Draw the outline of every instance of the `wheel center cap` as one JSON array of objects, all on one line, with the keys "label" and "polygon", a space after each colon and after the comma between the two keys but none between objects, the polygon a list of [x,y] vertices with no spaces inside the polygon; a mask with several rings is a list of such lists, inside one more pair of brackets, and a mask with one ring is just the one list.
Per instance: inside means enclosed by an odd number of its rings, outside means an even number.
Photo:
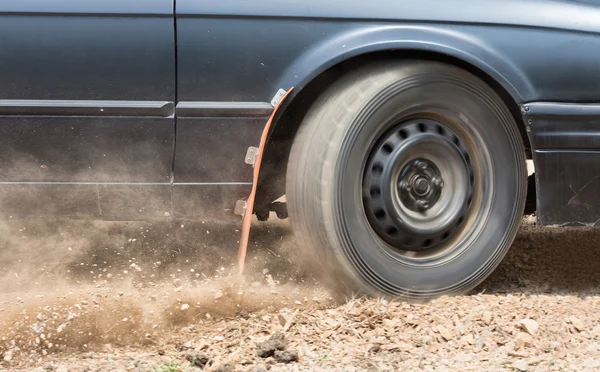
[{"label": "wheel center cap", "polygon": [[430,187],[429,181],[424,177],[422,176],[417,176],[413,183],[413,187],[417,195],[421,196],[425,195],[429,191]]},{"label": "wheel center cap", "polygon": [[436,165],[429,161],[424,159],[416,159],[406,165],[401,172],[399,183],[398,183],[401,202],[407,207],[413,211],[424,212],[432,207],[439,199],[443,185],[441,175]]}]

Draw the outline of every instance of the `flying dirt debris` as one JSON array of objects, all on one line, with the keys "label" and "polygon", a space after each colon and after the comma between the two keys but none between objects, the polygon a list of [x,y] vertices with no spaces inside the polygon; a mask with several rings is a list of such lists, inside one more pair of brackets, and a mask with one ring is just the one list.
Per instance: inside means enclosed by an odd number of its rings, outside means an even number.
[{"label": "flying dirt debris", "polygon": [[[445,297],[423,305],[364,298],[336,301],[312,275],[312,264],[297,265],[302,260],[286,223],[255,226],[244,282],[239,282],[238,267],[232,262],[238,237],[234,228],[187,222],[185,226],[141,223],[122,224],[70,222],[63,225],[15,222],[3,227],[1,238],[2,288],[8,289],[0,298],[0,370],[107,371],[125,370],[144,371],[190,370],[203,364],[209,370],[251,371],[269,367],[273,370],[380,370],[458,368],[499,371],[511,366],[529,371],[566,370],[593,370],[600,365],[600,351],[592,346],[600,340],[600,326],[597,321],[600,278],[595,264],[597,237],[594,229],[537,229],[529,219],[522,228],[509,255],[493,276],[469,296]],[[30,254],[43,246],[55,261]],[[195,249],[200,231],[205,233],[201,250]],[[142,270],[131,269],[132,262]]]}]

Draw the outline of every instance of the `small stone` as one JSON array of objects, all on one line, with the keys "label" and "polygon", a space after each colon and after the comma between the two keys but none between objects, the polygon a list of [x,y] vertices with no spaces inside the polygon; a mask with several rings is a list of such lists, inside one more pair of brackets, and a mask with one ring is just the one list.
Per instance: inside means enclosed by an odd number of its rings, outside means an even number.
[{"label": "small stone", "polygon": [[528,370],[528,366],[526,362],[527,361],[520,359],[522,360],[518,360],[512,363],[512,367],[519,371],[526,371]]},{"label": "small stone", "polygon": [[472,333],[468,333],[470,334],[467,334],[462,338],[467,344],[472,345],[474,344],[474,338]]},{"label": "small stone", "polygon": [[190,305],[189,307],[189,304],[185,304],[185,303],[181,305],[181,310],[184,311],[188,309],[189,309]]},{"label": "small stone", "polygon": [[425,335],[427,336],[423,336],[421,340],[423,346],[424,345],[430,345],[432,341],[432,338],[433,337]]},{"label": "small stone", "polygon": [[12,360],[13,356],[13,355],[12,351],[9,350],[4,353],[3,360],[6,362],[10,362]]},{"label": "small stone", "polygon": [[279,332],[277,332],[272,335],[270,339],[264,342],[257,344],[257,355],[262,358],[266,358],[274,356],[276,350],[282,351],[285,350],[286,346],[284,335]]},{"label": "small stone", "polygon": [[454,333],[450,330],[442,326],[438,326],[437,329],[440,335],[447,341],[452,340],[454,337]]},{"label": "small stone", "polygon": [[368,352],[371,353],[376,353],[380,351],[381,349],[381,345],[379,344],[375,344],[369,348]]},{"label": "small stone", "polygon": [[464,353],[460,353],[455,356],[454,360],[460,362],[469,362],[472,360],[472,356],[468,354]]},{"label": "small stone", "polygon": [[525,330],[525,331],[531,335],[535,335],[539,328],[539,324],[534,320],[530,319],[523,319],[519,321],[519,326]]},{"label": "small stone", "polygon": [[485,311],[482,315],[482,321],[487,325],[489,325],[491,323],[493,316],[492,312],[488,311]]},{"label": "small stone", "polygon": [[397,352],[397,351],[404,352],[408,351],[414,348],[409,344],[405,342],[400,342],[398,343],[388,344],[382,345],[382,349],[386,351]]},{"label": "small stone", "polygon": [[406,323],[412,326],[414,326],[419,325],[419,321],[414,315],[409,313],[406,317]]},{"label": "small stone", "polygon": [[[193,347],[193,345],[191,341],[188,341],[180,345],[179,349],[182,351],[190,349],[194,348]],[[164,351],[163,352],[164,354]]]},{"label": "small stone", "polygon": [[523,332],[519,332],[516,337],[516,344],[519,348],[525,346],[531,346],[533,343],[533,338],[530,334]]},{"label": "small stone", "polygon": [[274,359],[279,363],[289,363],[298,361],[298,355],[297,351],[293,350],[289,350],[281,351],[277,350],[274,354]]},{"label": "small stone", "polygon": [[269,286],[276,286],[276,283],[273,278],[272,275],[268,274],[267,276],[266,274],[266,280]]},{"label": "small stone", "polygon": [[281,326],[285,326],[289,320],[293,316],[293,312],[289,309],[285,308],[283,309],[282,309],[278,315],[278,319],[280,323]]},{"label": "small stone", "polygon": [[574,316],[571,316],[569,320],[570,320],[571,324],[575,327],[577,331],[581,332],[585,330],[586,329],[586,325],[584,321]]},{"label": "small stone", "polygon": [[202,353],[192,351],[188,351],[186,355],[186,360],[187,360],[194,366],[201,367],[199,368],[204,368],[209,361],[210,359],[207,355]]}]

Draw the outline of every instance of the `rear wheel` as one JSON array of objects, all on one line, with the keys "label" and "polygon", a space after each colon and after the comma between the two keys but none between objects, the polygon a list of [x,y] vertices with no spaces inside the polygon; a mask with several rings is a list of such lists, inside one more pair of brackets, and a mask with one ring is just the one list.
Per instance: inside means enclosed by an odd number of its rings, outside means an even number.
[{"label": "rear wheel", "polygon": [[523,215],[526,175],[524,149],[520,135],[511,113],[494,91],[476,77],[461,69],[433,62],[387,63],[354,71],[333,85],[309,111],[297,135],[291,153],[287,179],[287,196],[293,227],[303,246],[312,248],[336,280],[348,289],[411,300],[427,300],[441,295],[461,293],[474,287],[490,274],[503,258],[514,238]]}]

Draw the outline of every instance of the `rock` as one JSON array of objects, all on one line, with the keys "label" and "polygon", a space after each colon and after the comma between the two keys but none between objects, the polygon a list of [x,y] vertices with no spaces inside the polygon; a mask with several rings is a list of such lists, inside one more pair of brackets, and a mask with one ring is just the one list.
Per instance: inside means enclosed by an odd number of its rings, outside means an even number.
[{"label": "rock", "polygon": [[472,333],[468,333],[461,339],[467,343],[467,344],[472,345],[474,344],[474,338]]},{"label": "rock", "polygon": [[277,350],[274,354],[274,359],[279,363],[289,363],[298,361],[298,355],[297,351],[293,350],[289,350],[281,351]]},{"label": "rock", "polygon": [[519,371],[526,371],[528,370],[528,366],[526,362],[523,360],[518,360],[512,363],[512,367]]},{"label": "rock", "polygon": [[407,314],[406,319],[406,323],[412,326],[416,326],[420,324],[419,320],[412,314]]},{"label": "rock", "polygon": [[268,274],[267,276],[266,274],[266,280],[269,286],[276,286],[276,283],[273,278],[272,275]]},{"label": "rock", "polygon": [[586,329],[586,325],[584,321],[574,316],[571,316],[569,320],[570,320],[571,324],[574,326],[577,331],[581,332],[585,330]]},{"label": "rock", "polygon": [[530,334],[523,332],[519,332],[516,337],[516,346],[520,347],[527,346],[531,346],[533,343],[533,338]]},{"label": "rock", "polygon": [[487,325],[489,325],[491,323],[493,315],[492,312],[489,311],[485,311],[482,316],[482,321]]},{"label": "rock", "polygon": [[234,372],[234,368],[233,366],[229,364],[225,364],[225,365],[220,366],[215,369],[214,372]]},{"label": "rock", "polygon": [[369,348],[368,351],[370,353],[376,353],[380,351],[381,349],[381,345],[379,344],[375,344]]},{"label": "rock", "polygon": [[281,326],[285,326],[292,317],[293,313],[290,309],[285,308],[281,310],[278,315],[278,319]]},{"label": "rock", "polygon": [[386,351],[396,351],[405,352],[410,350],[413,349],[413,346],[405,342],[401,342],[397,343],[391,344],[386,344],[382,346],[382,349]]},{"label": "rock", "polygon": [[[188,341],[180,345],[179,346],[179,350],[182,351],[183,351],[194,348],[193,347],[193,345],[191,341]],[[163,354],[164,356],[164,352],[163,350]]]},{"label": "rock", "polygon": [[442,326],[438,326],[437,329],[440,335],[447,341],[452,340],[454,337],[454,333],[450,330]]},{"label": "rock", "polygon": [[519,321],[519,326],[525,330],[525,331],[531,335],[535,335],[539,328],[539,324],[534,320],[530,319],[523,319]]},{"label": "rock", "polygon": [[197,366],[198,367],[203,368],[209,363],[210,359],[206,354],[192,351],[188,351],[186,355],[186,360],[188,360],[193,366]]},{"label": "rock", "polygon": [[3,360],[6,362],[10,362],[12,360],[13,356],[13,352],[11,350],[4,352]]},{"label": "rock", "polygon": [[268,369],[266,367],[262,366],[259,366],[255,368],[252,372],[266,372]]},{"label": "rock", "polygon": [[190,306],[188,306],[190,305],[185,303],[181,305],[181,310],[184,311],[188,309],[189,309]]},{"label": "rock", "polygon": [[454,360],[458,362],[469,362],[472,360],[472,356],[469,354],[464,353],[460,353],[455,356]]},{"label": "rock", "polygon": [[270,357],[274,355],[277,350],[281,351],[285,350],[286,346],[285,338],[283,334],[279,332],[275,332],[270,339],[264,342],[257,344],[257,355],[262,358],[266,358]]}]

